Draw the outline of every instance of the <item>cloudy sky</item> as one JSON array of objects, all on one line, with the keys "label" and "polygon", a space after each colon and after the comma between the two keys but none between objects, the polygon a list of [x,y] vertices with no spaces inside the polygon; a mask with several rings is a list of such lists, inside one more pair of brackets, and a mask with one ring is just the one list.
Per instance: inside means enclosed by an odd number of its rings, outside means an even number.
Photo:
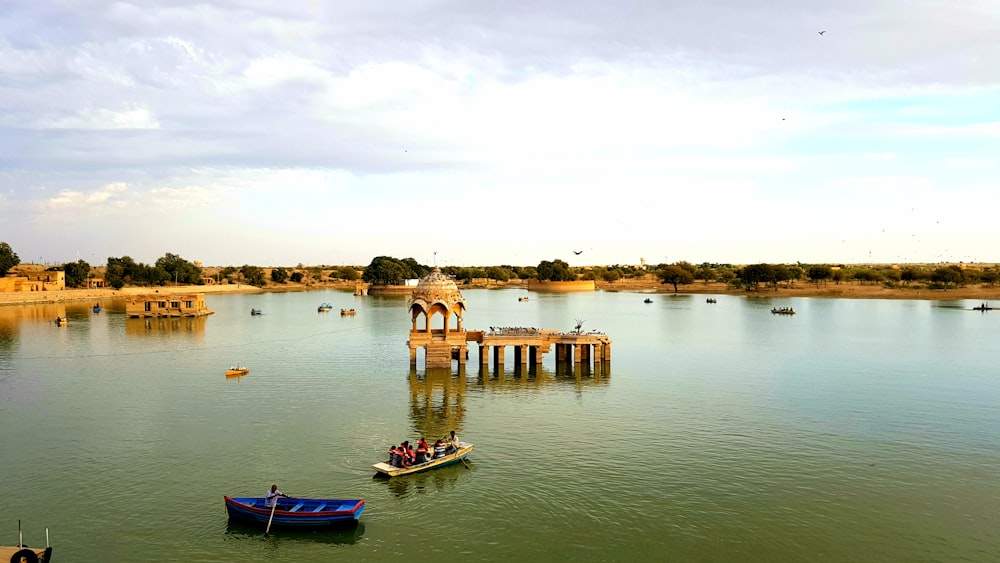
[{"label": "cloudy sky", "polygon": [[4,0],[0,9],[0,235],[25,262],[85,259],[93,265],[124,254],[148,263],[169,252],[210,265],[368,264],[378,254],[443,265],[530,264],[560,258],[573,265],[677,262],[1000,262],[1000,63],[1000,7],[995,0],[801,0],[439,1],[207,0],[191,1]]}]

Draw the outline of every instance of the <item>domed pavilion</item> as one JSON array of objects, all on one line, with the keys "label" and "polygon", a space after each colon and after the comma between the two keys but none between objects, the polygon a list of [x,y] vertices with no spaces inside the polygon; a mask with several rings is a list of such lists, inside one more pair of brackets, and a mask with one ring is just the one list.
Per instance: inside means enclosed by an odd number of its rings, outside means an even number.
[{"label": "domed pavilion", "polygon": [[[423,348],[425,352],[426,368],[449,368],[453,358],[457,356],[459,363],[465,363],[467,352],[466,333],[462,325],[466,303],[454,281],[448,276],[442,273],[438,267],[433,272],[420,279],[407,302],[408,309],[411,315],[412,325],[408,343],[411,366],[416,364],[418,348]],[[434,328],[434,318],[437,314],[441,316],[440,328]],[[423,327],[417,325],[420,317],[424,318]],[[455,326],[451,327],[453,316],[456,320]]]}]

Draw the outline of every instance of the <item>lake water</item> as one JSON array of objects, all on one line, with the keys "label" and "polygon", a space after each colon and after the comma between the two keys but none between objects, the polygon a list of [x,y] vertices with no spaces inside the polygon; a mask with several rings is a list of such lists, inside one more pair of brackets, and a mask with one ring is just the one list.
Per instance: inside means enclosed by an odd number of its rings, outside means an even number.
[{"label": "lake water", "polygon": [[[610,370],[558,370],[551,352],[537,373],[523,374],[513,365],[481,371],[474,346],[466,370],[410,370],[406,342],[410,323],[404,300],[328,292],[206,296],[214,315],[202,319],[125,320],[123,303],[107,301],[103,313],[93,314],[90,303],[0,307],[0,471],[5,491],[0,521],[0,544],[15,544],[20,518],[28,545],[42,544],[49,527],[56,561],[434,561],[458,559],[473,561],[996,561],[1000,555],[1000,376],[996,360],[1000,311],[977,313],[965,302],[741,298],[655,295],[650,305],[637,293],[530,294],[529,302],[517,302],[523,290],[467,290],[466,329],[517,326],[572,330],[576,319],[614,339]],[[325,531],[264,531],[227,521],[222,495],[261,496],[273,481],[292,496],[365,498],[367,505],[358,527]],[[374,479],[370,464],[383,460],[389,443],[442,436],[452,429],[476,446],[468,464],[392,480]],[[231,363],[247,363],[250,375],[228,380],[223,372]],[[795,316],[771,315],[771,306],[794,306]],[[340,317],[340,307],[357,308],[356,317]],[[333,303],[333,312],[316,313],[320,302]],[[69,326],[55,327],[56,315],[69,316]]]}]

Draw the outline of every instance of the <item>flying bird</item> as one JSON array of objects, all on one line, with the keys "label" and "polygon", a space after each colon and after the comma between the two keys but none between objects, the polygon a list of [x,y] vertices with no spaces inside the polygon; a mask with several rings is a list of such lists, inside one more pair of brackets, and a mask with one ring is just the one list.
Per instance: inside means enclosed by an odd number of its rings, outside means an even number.
[{"label": "flying bird", "polygon": [[821,35],[823,35],[827,32],[824,30],[817,32]]},{"label": "flying bird", "polygon": [[576,255],[578,255],[582,254],[583,251],[581,250],[579,251],[574,251],[572,252]]}]

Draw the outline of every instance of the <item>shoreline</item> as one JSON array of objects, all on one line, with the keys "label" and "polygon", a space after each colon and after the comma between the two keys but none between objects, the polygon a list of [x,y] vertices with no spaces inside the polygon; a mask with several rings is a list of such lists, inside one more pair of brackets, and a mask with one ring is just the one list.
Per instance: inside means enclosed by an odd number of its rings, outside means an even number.
[{"label": "shoreline", "polygon": [[[900,299],[936,301],[949,300],[961,300],[1000,301],[1000,286],[986,286],[962,287],[944,290],[933,290],[922,287],[887,288],[881,285],[867,285],[852,283],[817,285],[806,283],[754,292],[733,289],[722,283],[697,283],[678,287],[676,294],[671,285],[649,280],[620,280],[615,282],[596,282],[596,291],[630,292],[640,294],[675,295],[721,295],[737,297],[781,299],[785,298]],[[242,284],[209,285],[201,286],[126,287],[121,289],[68,289],[50,292],[0,292],[0,306],[45,304],[114,299],[126,299],[132,296],[155,293],[170,295],[197,293],[210,294],[240,293],[244,294],[326,290],[354,291],[354,281],[349,283],[314,285],[290,284],[261,287]],[[458,289],[528,289],[524,283],[516,284],[460,285]]]}]

